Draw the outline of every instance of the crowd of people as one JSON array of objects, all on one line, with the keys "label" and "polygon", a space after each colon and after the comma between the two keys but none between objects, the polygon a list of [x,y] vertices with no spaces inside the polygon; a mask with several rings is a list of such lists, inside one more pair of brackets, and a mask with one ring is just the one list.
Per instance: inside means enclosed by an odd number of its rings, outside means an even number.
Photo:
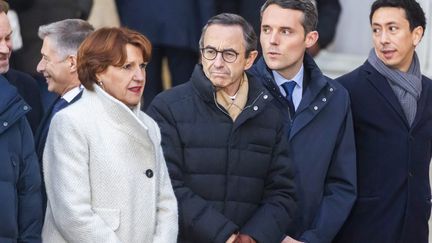
[{"label": "crowd of people", "polygon": [[[141,1],[116,1],[124,27],[107,27],[96,29],[80,16],[58,20],[37,26],[40,54],[32,72],[12,67],[12,28],[8,17],[9,3],[0,0],[0,195],[0,242],[86,242],[275,243],[428,242],[431,195],[429,172],[432,148],[432,80],[422,75],[416,49],[426,30],[425,13],[416,0],[375,0],[369,15],[373,46],[365,63],[353,71],[333,80],[322,73],[312,57],[331,40],[331,30],[319,29],[323,22],[337,20],[337,12],[328,20],[318,15],[326,2],[338,5],[338,1],[288,0],[265,0],[253,8],[260,21],[251,24],[240,12],[246,3],[201,1],[181,4],[167,11],[177,11],[194,17],[168,24],[157,18],[157,9],[165,9],[167,2],[156,8],[135,8]],[[162,92],[160,77],[160,61],[165,57],[175,60],[170,64],[172,79],[182,81]],[[82,9],[93,1],[76,1]],[[28,7],[23,1],[18,1],[11,7]],[[167,30],[181,39],[172,39]],[[154,88],[149,96],[143,91]]]}]

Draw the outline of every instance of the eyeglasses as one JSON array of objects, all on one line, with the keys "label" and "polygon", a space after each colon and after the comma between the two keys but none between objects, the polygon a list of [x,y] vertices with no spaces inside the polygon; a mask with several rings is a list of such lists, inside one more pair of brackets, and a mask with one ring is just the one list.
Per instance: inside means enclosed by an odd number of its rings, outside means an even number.
[{"label": "eyeglasses", "polygon": [[201,51],[204,58],[208,60],[214,60],[217,56],[218,53],[221,53],[222,55],[223,60],[228,63],[232,63],[235,62],[239,54],[236,51],[232,50],[225,50],[219,51],[214,48],[210,47],[205,47],[207,48],[201,48]]}]

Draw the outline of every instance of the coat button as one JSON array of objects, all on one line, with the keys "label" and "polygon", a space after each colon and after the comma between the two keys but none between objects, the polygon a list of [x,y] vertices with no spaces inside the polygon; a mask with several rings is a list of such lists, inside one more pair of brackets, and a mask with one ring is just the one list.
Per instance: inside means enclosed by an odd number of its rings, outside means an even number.
[{"label": "coat button", "polygon": [[24,107],[23,105],[23,110],[27,111],[29,108],[26,104]]},{"label": "coat button", "polygon": [[322,101],[325,102],[328,100],[326,98],[322,98]]},{"label": "coat button", "polygon": [[314,106],[314,108],[313,108],[315,111],[318,110],[318,106]]},{"label": "coat button", "polygon": [[263,98],[266,99],[268,98],[268,95],[264,95]]},{"label": "coat button", "polygon": [[153,171],[150,169],[148,169],[148,171],[147,169],[145,173],[148,178],[152,178],[153,176]]},{"label": "coat button", "polygon": [[8,126],[8,122],[3,122],[3,126],[6,127]]},{"label": "coat button", "polygon": [[329,91],[332,92],[335,90],[332,88],[330,88]]},{"label": "coat button", "polygon": [[259,110],[258,109],[258,106],[254,106],[253,109],[255,111]]}]

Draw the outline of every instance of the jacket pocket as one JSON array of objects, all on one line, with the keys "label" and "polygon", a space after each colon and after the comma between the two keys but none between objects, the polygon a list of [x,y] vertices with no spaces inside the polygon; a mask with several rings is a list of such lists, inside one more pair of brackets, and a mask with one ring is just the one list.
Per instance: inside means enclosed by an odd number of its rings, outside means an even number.
[{"label": "jacket pocket", "polygon": [[119,228],[120,222],[120,210],[118,209],[98,208],[93,208],[94,212],[100,217],[101,217],[104,222],[114,231],[115,231]]}]

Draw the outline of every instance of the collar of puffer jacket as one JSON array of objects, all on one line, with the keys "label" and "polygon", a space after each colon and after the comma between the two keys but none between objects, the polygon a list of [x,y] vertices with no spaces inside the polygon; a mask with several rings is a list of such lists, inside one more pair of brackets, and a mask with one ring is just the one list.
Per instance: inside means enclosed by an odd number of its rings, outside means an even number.
[{"label": "collar of puffer jacket", "polygon": [[[216,90],[209,79],[204,75],[203,68],[201,64],[197,64],[192,74],[191,79],[192,85],[200,98],[207,102],[211,102],[214,103],[215,95]],[[270,96],[269,92],[265,88],[256,78],[252,76],[247,74],[249,86],[248,97],[246,106],[251,105],[251,102],[254,102],[258,96],[263,95],[268,95],[265,97],[269,97],[268,101],[274,98]]]},{"label": "collar of puffer jacket", "polygon": [[19,95],[15,87],[9,84],[9,83],[4,77],[0,75],[0,134],[7,130],[11,126],[16,122],[23,116],[31,109],[26,103]]}]

